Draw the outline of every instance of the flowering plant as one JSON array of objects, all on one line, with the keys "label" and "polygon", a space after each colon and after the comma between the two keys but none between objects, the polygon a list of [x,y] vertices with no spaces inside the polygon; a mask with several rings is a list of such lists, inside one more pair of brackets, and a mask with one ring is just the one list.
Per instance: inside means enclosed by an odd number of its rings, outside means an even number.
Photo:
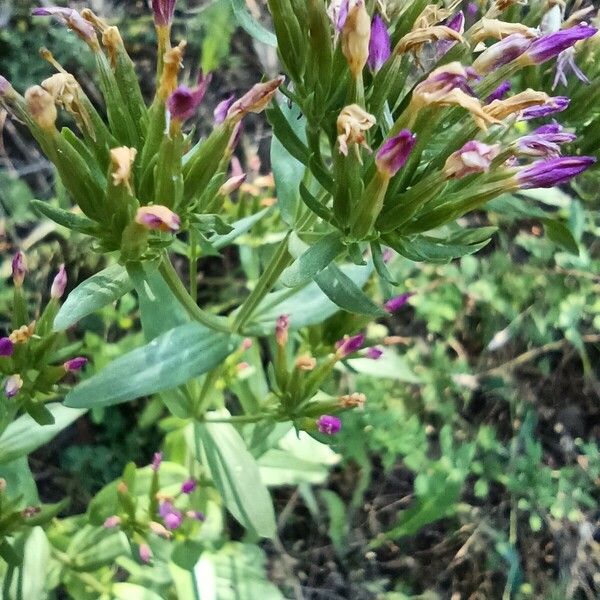
[{"label": "flowering plant", "polygon": [[[34,200],[33,209],[67,229],[90,238],[92,250],[110,258],[111,265],[74,288],[59,307],[68,282],[64,266],[53,281],[49,304],[32,324],[22,290],[26,270],[20,253],[13,259],[14,309],[13,330],[0,340],[0,371],[6,378],[0,437],[0,463],[20,459],[86,411],[152,396],[171,414],[163,449],[146,468],[128,465],[122,477],[97,493],[86,514],[71,518],[72,541],[59,531],[35,530],[52,548],[51,559],[74,598],[81,589],[108,597],[129,597],[145,585],[148,598],[186,595],[199,584],[194,565],[215,537],[210,528],[224,506],[254,539],[275,536],[276,521],[260,460],[288,434],[309,454],[341,430],[344,411],[360,408],[366,399],[358,390],[339,395],[331,380],[364,361],[384,358],[395,339],[367,339],[363,331],[369,321],[401,310],[413,295],[391,276],[388,265],[396,253],[414,262],[446,262],[478,251],[492,240],[494,226],[466,227],[463,217],[504,193],[563,184],[595,165],[599,144],[597,102],[584,123],[572,111],[587,93],[597,97],[600,81],[594,62],[598,30],[576,12],[565,19],[558,3],[547,12],[532,10],[520,21],[517,2],[500,0],[463,14],[455,3],[407,2],[385,11],[361,0],[268,0],[284,75],[258,83],[238,98],[229,96],[215,107],[212,131],[197,143],[191,125],[211,83],[211,74],[202,73],[188,85],[179,81],[186,42],[172,43],[175,1],[152,0],[158,50],[155,94],[147,105],[120,32],[89,10],[54,7],[35,9],[34,16],[57,18],[80,38],[94,58],[105,107],[96,107],[75,77],[64,69],[47,49],[41,54],[58,72],[21,94],[0,77],[0,100],[9,113],[26,124],[76,205],[72,211]],[[135,290],[145,342],[97,370],[69,352],[67,331],[83,318]],[[256,260],[248,295],[224,310],[198,305],[198,260],[214,255],[252,230],[271,233],[276,239]],[[242,194],[265,183],[248,180],[234,157],[247,114],[264,112],[273,130],[272,161],[276,207],[256,193],[252,206],[242,207]],[[23,568],[22,530],[47,523],[63,507],[23,507],[6,482],[0,489],[0,554],[15,569]],[[139,564],[169,565],[156,581],[139,576]],[[120,566],[131,575],[126,583],[115,580],[106,567],[125,556]],[[29,426],[36,432],[34,445],[13,441]],[[542,83],[538,91],[518,84],[533,72]],[[591,87],[576,92],[570,72]],[[550,96],[549,89],[565,84],[569,95]],[[76,127],[56,127],[64,113]],[[180,277],[182,258],[189,274],[189,286]],[[84,379],[74,386],[74,373],[86,367]],[[565,124],[542,119],[565,114]],[[180,556],[188,551],[195,559],[192,566]],[[372,282],[379,282],[384,293],[372,292]]]}]

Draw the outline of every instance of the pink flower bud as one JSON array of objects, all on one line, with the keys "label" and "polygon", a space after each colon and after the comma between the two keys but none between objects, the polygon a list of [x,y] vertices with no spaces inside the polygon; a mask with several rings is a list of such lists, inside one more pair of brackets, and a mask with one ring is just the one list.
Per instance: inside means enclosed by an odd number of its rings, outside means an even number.
[{"label": "pink flower bud", "polygon": [[162,460],[162,454],[161,452],[158,452],[154,453],[153,458],[151,465],[151,469],[156,472],[160,467]]},{"label": "pink flower bud", "polygon": [[189,479],[185,481],[184,481],[181,487],[181,492],[184,494],[191,494],[195,490],[197,486],[197,482],[193,479]]},{"label": "pink flower bud", "polygon": [[405,129],[395,136],[386,140],[377,153],[376,158],[376,163],[378,171],[388,177],[393,177],[402,167],[406,163],[413,148],[416,142],[416,135],[407,129]]},{"label": "pink flower bud", "polygon": [[88,359],[85,357],[75,357],[62,364],[66,372],[77,372],[81,370],[88,363]]},{"label": "pink flower bud", "polygon": [[0,357],[8,357],[12,355],[14,351],[14,344],[9,337],[2,337],[0,340]]},{"label": "pink flower bud", "polygon": [[110,529],[118,527],[121,523],[121,518],[117,515],[113,515],[106,518],[103,525],[104,528]]},{"label": "pink flower bud", "polygon": [[334,416],[327,415],[323,415],[316,421],[317,427],[319,432],[328,435],[335,435],[340,431],[342,426],[341,421],[338,417]]},{"label": "pink flower bud", "polygon": [[168,208],[161,205],[152,205],[138,208],[135,218],[135,222],[143,226],[148,229],[169,232],[177,232],[180,227],[180,217]]},{"label": "pink flower bud", "polygon": [[219,124],[224,121],[231,106],[235,100],[235,96],[232,94],[217,104],[213,112],[215,124]]},{"label": "pink flower bud", "polygon": [[176,0],[152,0],[152,8],[155,25],[158,27],[170,26],[173,20]]},{"label": "pink flower bud", "polygon": [[18,394],[21,389],[23,385],[23,381],[19,374],[13,374],[6,379],[4,389],[6,398],[13,398]]},{"label": "pink flower bud", "polygon": [[20,250],[13,256],[12,263],[12,274],[13,282],[15,286],[20,287],[23,283],[25,276],[27,272],[27,267],[25,255]]},{"label": "pink flower bud", "polygon": [[231,177],[223,183],[219,189],[219,194],[224,196],[228,196],[239,188],[245,181],[247,176],[244,172],[243,174]]},{"label": "pink flower bud", "polygon": [[289,315],[280,315],[277,319],[276,323],[275,334],[276,341],[279,346],[284,346],[287,342],[288,338],[289,322]]},{"label": "pink flower bud", "polygon": [[336,342],[336,353],[339,358],[344,358],[349,355],[354,353],[359,350],[362,346],[364,342],[365,336],[362,334],[358,334],[354,336],[347,336],[343,339]]},{"label": "pink flower bud", "polygon": [[58,272],[55,277],[51,286],[50,296],[54,299],[60,299],[63,295],[65,291],[67,284],[67,276],[64,264],[61,264]]},{"label": "pink flower bud", "polygon": [[139,547],[139,558],[144,564],[148,564],[152,558],[153,554],[148,544],[142,543]]}]

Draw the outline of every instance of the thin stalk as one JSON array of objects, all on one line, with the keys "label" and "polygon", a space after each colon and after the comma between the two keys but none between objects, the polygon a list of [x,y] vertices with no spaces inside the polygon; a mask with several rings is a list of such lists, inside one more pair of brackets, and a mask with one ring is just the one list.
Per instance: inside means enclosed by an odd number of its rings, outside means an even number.
[{"label": "thin stalk", "polygon": [[190,230],[190,245],[189,268],[189,286],[191,299],[197,304],[197,264],[198,260],[197,245],[197,238],[196,233],[192,230]]}]

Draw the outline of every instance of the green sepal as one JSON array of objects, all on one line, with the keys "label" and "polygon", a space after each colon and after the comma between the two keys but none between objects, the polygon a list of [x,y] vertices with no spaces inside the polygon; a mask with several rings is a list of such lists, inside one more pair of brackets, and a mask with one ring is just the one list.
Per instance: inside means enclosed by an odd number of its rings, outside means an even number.
[{"label": "green sepal", "polygon": [[310,154],[307,146],[298,136],[294,130],[277,102],[272,102],[266,113],[267,118],[273,130],[274,135],[292,156],[305,165],[308,164]]},{"label": "green sepal", "polygon": [[148,111],[148,125],[146,137],[138,164],[138,175],[141,175],[142,190],[139,197],[149,197],[151,193],[153,178],[148,186],[146,182],[147,176],[153,177],[153,172],[151,165],[156,159],[163,139],[166,126],[166,114],[165,103],[161,99],[156,98]]},{"label": "green sepal", "polygon": [[312,195],[303,182],[300,182],[299,189],[301,198],[307,207],[318,216],[325,221],[330,223],[333,222],[333,215],[329,209]]},{"label": "green sepal", "polygon": [[[301,28],[301,25],[291,5],[289,0],[268,0],[268,4],[271,14],[278,44],[278,52],[281,60],[292,80],[298,83],[302,81],[306,64],[306,54],[307,40]],[[302,23],[307,22],[303,19]]]},{"label": "green sepal", "polygon": [[183,195],[182,154],[183,150],[184,138],[180,131],[176,132],[166,132],[161,143],[158,154],[157,163],[154,170],[154,182],[155,190],[154,199],[157,204],[164,205],[176,212],[181,202]]}]

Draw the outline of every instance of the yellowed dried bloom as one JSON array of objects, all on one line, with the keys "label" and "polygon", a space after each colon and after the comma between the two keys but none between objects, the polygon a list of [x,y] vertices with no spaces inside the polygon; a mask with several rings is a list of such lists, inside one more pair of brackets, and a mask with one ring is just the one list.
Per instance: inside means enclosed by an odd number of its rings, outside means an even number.
[{"label": "yellowed dried bloom", "polygon": [[109,26],[107,22],[103,19],[95,14],[92,10],[88,8],[81,9],[81,15],[84,19],[90,23],[98,30],[103,33]]},{"label": "yellowed dried bloom", "polygon": [[503,100],[495,100],[483,108],[484,112],[492,118],[501,120],[513,114],[518,113],[527,108],[545,104],[551,98],[544,92],[528,89],[515,95]]},{"label": "yellowed dried bloom", "polygon": [[166,539],[170,539],[172,537],[172,533],[168,530],[161,524],[152,520],[149,524],[149,529],[155,534]]},{"label": "yellowed dried bloom", "polygon": [[349,144],[357,144],[370,149],[366,141],[364,133],[372,127],[376,122],[375,117],[356,104],[352,104],[343,108],[337,120],[338,142],[340,152],[347,157]]},{"label": "yellowed dried bloom", "polygon": [[112,177],[114,186],[125,185],[129,193],[133,193],[131,185],[131,173],[133,163],[137,154],[137,148],[119,147],[110,150],[110,155],[112,167]]},{"label": "yellowed dried bloom", "polygon": [[316,367],[317,363],[316,359],[309,355],[304,355],[297,358],[295,362],[296,367],[300,370],[305,371],[312,371]]},{"label": "yellowed dried bloom", "polygon": [[55,124],[57,117],[57,109],[52,95],[39,85],[35,85],[26,90],[25,94],[25,98],[28,111],[35,123],[41,128],[45,130],[51,130],[55,128]]},{"label": "yellowed dried bloom", "polygon": [[159,98],[166,100],[171,93],[176,89],[178,74],[182,66],[183,55],[186,44],[186,41],[181,41],[177,46],[166,51],[163,58],[163,66],[158,93]]},{"label": "yellowed dried bloom", "polygon": [[346,409],[359,407],[363,407],[366,401],[366,396],[361,393],[352,393],[352,394],[341,396],[339,399],[339,406]]},{"label": "yellowed dried bloom", "polygon": [[498,16],[506,10],[512,6],[517,4],[524,5],[527,3],[527,0],[497,0],[493,3],[485,17],[494,18]]},{"label": "yellowed dried bloom", "polygon": [[569,28],[579,24],[586,19],[584,18],[592,11],[596,10],[594,6],[589,6],[576,11],[575,11],[564,21],[563,28]]},{"label": "yellowed dried bloom", "polygon": [[489,38],[501,40],[513,34],[519,34],[529,38],[534,38],[539,34],[536,30],[520,23],[515,23],[505,22],[495,19],[483,18],[476,24],[475,24],[469,37],[472,44],[475,45]]},{"label": "yellowed dried bloom", "polygon": [[446,26],[439,25],[420,29],[415,29],[403,37],[394,48],[394,53],[398,54],[402,54],[410,51],[415,52],[419,50],[424,44],[443,40],[459,42],[465,41],[460,33]]},{"label": "yellowed dried bloom", "polygon": [[371,21],[365,7],[364,1],[360,0],[355,6],[349,11],[341,33],[341,45],[342,51],[348,63],[349,68],[354,78],[357,78],[361,73],[367,61],[369,53],[369,46],[371,27]]},{"label": "yellowed dried bloom", "polygon": [[283,76],[279,76],[274,79],[263,83],[255,84],[250,90],[230,106],[226,119],[236,122],[248,113],[260,113],[265,109],[272,99],[285,78]]},{"label": "yellowed dried bloom", "polygon": [[[454,9],[455,8],[446,8],[436,4],[428,4],[423,10],[416,20],[413,26],[413,30],[428,28],[439,23],[451,15]],[[459,3],[454,3],[453,6],[454,6]]]},{"label": "yellowed dried bloom", "polygon": [[36,323],[37,322],[33,321],[28,325],[24,325],[10,333],[9,338],[13,343],[25,343],[34,335]]},{"label": "yellowed dried bloom", "polygon": [[106,49],[113,69],[115,68],[117,59],[117,53],[123,46],[123,41],[119,31],[116,26],[110,26],[103,31],[102,36],[102,42]]}]

